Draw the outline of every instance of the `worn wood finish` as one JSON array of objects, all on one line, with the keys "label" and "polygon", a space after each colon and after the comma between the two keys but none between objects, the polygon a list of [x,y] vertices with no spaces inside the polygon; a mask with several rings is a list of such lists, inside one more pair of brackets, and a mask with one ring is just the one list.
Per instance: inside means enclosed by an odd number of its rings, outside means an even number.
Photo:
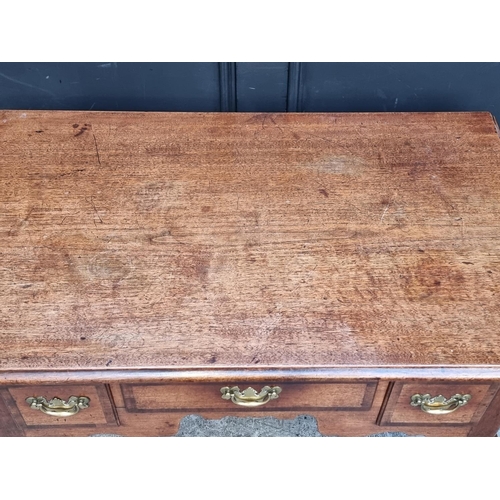
[{"label": "worn wood finish", "polygon": [[55,383],[63,380],[67,383],[114,383],[121,382],[139,383],[220,382],[225,383],[229,380],[236,382],[241,380],[265,384],[269,379],[279,382],[292,380],[296,382],[323,382],[334,380],[357,380],[364,381],[376,379],[400,380],[426,379],[455,380],[459,379],[472,381],[500,379],[500,367],[483,365],[475,366],[401,366],[394,365],[390,366],[342,367],[282,369],[261,369],[257,367],[250,370],[245,368],[235,369],[166,369],[122,370],[124,369],[57,371],[20,371],[0,372],[0,385]]},{"label": "worn wood finish", "polygon": [[[379,422],[385,412],[384,399],[393,394],[389,389],[392,383],[382,380],[377,386],[374,396],[369,407],[352,410],[337,408],[333,411],[326,409],[319,411],[313,408],[293,409],[286,411],[279,407],[270,411],[246,409],[239,411],[223,409],[216,411],[202,408],[192,409],[186,407],[183,411],[179,408],[168,411],[156,411],[152,409],[145,411],[138,411],[133,408],[126,408],[125,402],[121,395],[122,391],[118,383],[112,386],[112,398],[117,407],[116,412],[119,417],[118,426],[113,428],[108,425],[76,425],[70,426],[58,424],[49,426],[45,425],[30,426],[16,425],[10,414],[0,412],[0,417],[4,416],[5,422],[2,431],[3,435],[52,436],[87,436],[98,433],[115,433],[125,436],[167,436],[176,434],[180,420],[187,414],[195,413],[211,419],[220,418],[229,414],[241,417],[262,417],[271,416],[284,419],[290,419],[305,413],[313,416],[317,419],[320,432],[325,435],[358,436],[398,431],[413,435],[442,436],[491,436],[495,434],[500,422],[498,412],[498,397],[488,408],[477,426],[466,422],[458,425],[443,421],[437,424],[433,422],[417,422],[414,418],[410,426],[407,422]],[[10,413],[14,414],[18,411],[13,399],[9,395],[12,407]],[[422,381],[416,384],[429,386],[432,382]],[[495,388],[499,385],[494,383],[491,387],[493,393]],[[447,383],[446,389],[455,389]],[[488,401],[484,400],[481,406],[485,406]],[[399,392],[397,386],[394,393]],[[0,392],[8,392],[4,388]],[[437,420],[442,417],[434,416]]]},{"label": "worn wood finish", "polygon": [[[431,426],[438,425],[468,425],[479,421],[498,388],[498,384],[461,382],[447,383],[424,380],[411,383],[395,382],[386,408],[381,419],[381,425],[427,425]],[[429,394],[433,397],[440,395],[449,398],[456,394],[468,394],[472,396],[467,404],[451,413],[439,415],[426,413],[419,408],[410,405],[411,397],[415,394]]]},{"label": "worn wood finish", "polygon": [[[346,412],[333,412],[326,411],[319,413],[306,412],[315,417],[318,423],[318,431],[325,436],[362,437],[385,432],[402,432],[409,435],[419,435],[441,437],[449,436],[458,437],[466,437],[470,428],[464,427],[410,427],[380,427],[371,422],[366,422],[364,414],[359,415]],[[125,436],[174,436],[177,432],[181,421],[184,415],[180,413],[128,413],[120,408],[119,413],[124,425],[113,432]],[[272,416],[281,419],[293,419],[305,412],[273,412],[272,414],[263,412],[249,412],[244,415],[239,413],[237,417],[254,417],[259,418]],[[205,412],[195,412],[207,419],[219,419],[229,415],[224,412]],[[44,435],[40,433],[36,435]]]},{"label": "worn wood finish", "polygon": [[500,184],[499,180],[500,142],[488,113],[376,114],[232,114],[104,113],[5,111],[0,113],[1,274],[0,278],[1,370],[259,366],[499,365],[500,354],[498,301]]},{"label": "worn wood finish", "polygon": [[[198,414],[208,419],[216,419],[221,418],[229,414],[240,417],[267,417],[271,416],[283,419],[292,419],[301,414],[308,414],[314,416],[318,423],[318,429],[324,435],[347,436],[364,436],[386,432],[403,432],[410,435],[445,436],[466,436],[473,426],[430,426],[416,424],[412,426],[393,424],[389,426],[379,425],[377,419],[390,384],[386,381],[380,381],[376,389],[371,406],[364,411],[344,411],[340,410],[332,411],[325,410],[321,411],[308,410],[300,411],[284,411],[276,410],[271,412],[251,410],[247,409],[243,412],[213,411],[201,410],[189,412]],[[121,407],[118,411],[122,426],[116,432],[123,435],[141,436],[160,435],[174,435],[177,431],[180,420],[187,413],[175,412],[137,412]],[[113,387],[115,393],[119,387]]]},{"label": "worn wood finish", "polygon": [[392,382],[379,382],[374,398],[371,409],[366,412],[315,412],[313,416],[317,419],[319,431],[324,435],[345,436],[365,436],[387,432],[403,432],[409,435],[444,436],[466,436],[471,427],[461,427],[443,426],[439,427],[415,425],[411,426],[397,426],[399,425],[385,426],[380,424],[381,417],[384,411],[384,405],[386,398],[390,395]]},{"label": "worn wood finish", "polygon": [[488,406],[482,417],[480,422],[472,428],[468,435],[472,437],[482,437],[495,436],[500,429],[500,390],[498,390],[492,402]]},{"label": "worn wood finish", "polygon": [[[228,415],[243,417],[273,417],[283,419],[292,419],[302,414],[314,415],[318,423],[318,429],[323,435],[344,436],[365,436],[389,431],[393,432],[397,431],[412,435],[443,436],[466,436],[472,426],[462,426],[458,427],[446,426],[437,427],[427,426],[383,426],[377,425],[376,420],[388,387],[389,382],[380,382],[375,393],[372,406],[366,411],[281,411],[277,410],[272,412],[258,411],[233,412],[200,410],[193,413],[208,419],[218,419]],[[126,436],[170,436],[177,433],[179,423],[186,413],[176,412],[131,412],[123,408],[118,408],[119,415],[122,426],[115,431],[119,434]]]},{"label": "worn wood finish", "polygon": [[17,411],[17,409],[6,389],[0,387],[0,437],[7,437],[20,436],[24,435],[23,429],[17,423],[15,419],[12,415],[12,410]]},{"label": "worn wood finish", "polygon": [[[192,410],[214,419],[227,414],[291,418],[303,412],[315,415],[324,434],[363,435],[390,430],[429,435],[490,435],[500,424],[498,385],[500,381],[500,317],[498,303],[500,263],[500,139],[489,113],[297,114],[48,112],[0,110],[0,433],[7,435],[88,435],[103,429],[125,435],[168,435],[176,432],[179,419]],[[43,415],[23,406],[25,397],[53,386],[52,397],[63,387],[92,388],[100,405],[61,422],[46,424]],[[433,392],[430,387],[451,393],[470,391],[473,401],[436,423],[407,401],[413,392]],[[220,398],[220,386],[282,385],[282,396],[252,414]]]},{"label": "worn wood finish", "polygon": [[[52,427],[93,426],[106,425],[116,426],[116,420],[113,407],[110,400],[108,392],[104,386],[82,385],[61,385],[17,386],[6,389],[16,408],[11,412],[19,427],[26,428]],[[47,415],[38,410],[31,409],[26,402],[26,397],[35,397],[42,396],[49,400],[55,397],[66,400],[71,396],[87,396],[90,400],[89,408],[81,410],[76,414],[68,417],[62,417]]]},{"label": "worn wood finish", "polygon": [[[187,411],[203,409],[208,410],[224,410],[232,412],[246,412],[248,408],[236,405],[230,401],[222,399],[220,391],[221,387],[233,387],[235,383],[225,384],[187,384],[153,385],[136,385],[122,384],[121,389],[126,408],[130,411],[170,411],[174,410]],[[371,406],[376,387],[376,381],[365,383],[352,381],[341,383],[318,383],[314,384],[278,383],[282,391],[277,399],[269,401],[266,405],[261,407],[260,411],[293,410],[325,410],[329,409],[350,410],[368,410]],[[255,384],[248,382],[239,382],[237,385],[242,391],[251,386],[259,392],[264,385],[274,387],[276,383]]]}]

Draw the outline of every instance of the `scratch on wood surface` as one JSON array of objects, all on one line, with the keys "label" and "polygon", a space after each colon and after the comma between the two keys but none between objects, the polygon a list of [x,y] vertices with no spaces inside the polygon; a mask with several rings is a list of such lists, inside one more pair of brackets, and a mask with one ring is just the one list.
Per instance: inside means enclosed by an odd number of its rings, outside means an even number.
[{"label": "scratch on wood surface", "polygon": [[100,167],[102,167],[101,161],[100,158],[98,146],[96,138],[94,133],[92,129],[92,133],[95,145],[96,153],[98,162]]},{"label": "scratch on wood surface", "polygon": [[387,204],[384,209],[380,219],[380,223],[382,223],[385,216],[389,208],[395,200],[397,196],[397,190],[393,195],[391,199],[387,202]]},{"label": "scratch on wood surface", "polygon": [[454,215],[461,216],[460,212],[454,205],[448,196],[442,191],[441,186],[440,178],[436,175],[431,175],[432,188],[433,192],[441,199],[445,207],[447,213],[450,218]]},{"label": "scratch on wood surface", "polygon": [[458,217],[454,219],[457,221],[461,221],[461,236],[462,240],[465,239],[465,222],[463,217]]},{"label": "scratch on wood surface", "polygon": [[388,203],[384,210],[380,219],[380,222],[382,222],[384,217],[385,217],[385,215],[390,205],[390,203]]},{"label": "scratch on wood surface", "polygon": [[378,151],[379,155],[379,159],[382,163],[385,166],[387,162],[384,154],[382,148],[379,147]]},{"label": "scratch on wood surface", "polygon": [[86,171],[86,169],[76,169],[69,172],[66,172],[58,175],[57,178],[59,178],[70,175],[77,173]]},{"label": "scratch on wood surface", "polygon": [[[92,206],[94,211],[98,218],[101,224],[103,224],[103,221],[99,214],[94,202],[93,201],[93,196],[90,197],[90,202]],[[94,219],[94,226],[95,224],[95,217]]]},{"label": "scratch on wood surface", "polygon": [[284,133],[283,128],[279,126],[274,119],[272,115],[270,117],[271,122],[280,130],[283,135]]}]

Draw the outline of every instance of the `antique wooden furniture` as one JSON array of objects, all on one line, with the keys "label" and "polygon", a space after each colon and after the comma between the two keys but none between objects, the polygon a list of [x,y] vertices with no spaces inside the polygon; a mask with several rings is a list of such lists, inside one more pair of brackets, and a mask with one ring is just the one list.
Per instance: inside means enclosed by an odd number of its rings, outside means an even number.
[{"label": "antique wooden furniture", "polygon": [[0,110],[0,431],[2,435],[50,436],[103,434],[174,435],[181,417],[195,413],[211,419],[227,415],[292,418],[303,413],[315,416],[324,435],[366,435],[389,430],[424,435],[493,436],[500,426],[500,141],[492,115],[485,113],[275,114],[52,112]]}]

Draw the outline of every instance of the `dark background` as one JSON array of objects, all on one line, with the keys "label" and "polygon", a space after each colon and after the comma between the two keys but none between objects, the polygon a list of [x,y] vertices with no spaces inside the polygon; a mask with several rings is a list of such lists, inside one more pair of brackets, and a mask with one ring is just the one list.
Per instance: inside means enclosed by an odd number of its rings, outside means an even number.
[{"label": "dark background", "polygon": [[500,63],[104,63],[0,63],[0,109],[43,109],[180,111],[301,112],[336,111],[340,112],[407,111],[489,111],[498,117],[500,113]]}]

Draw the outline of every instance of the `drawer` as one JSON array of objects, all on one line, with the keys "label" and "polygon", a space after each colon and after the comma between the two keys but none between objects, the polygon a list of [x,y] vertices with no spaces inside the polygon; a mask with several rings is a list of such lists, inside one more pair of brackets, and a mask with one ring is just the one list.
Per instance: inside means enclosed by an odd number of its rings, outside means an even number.
[{"label": "drawer", "polygon": [[[135,412],[214,410],[243,411],[257,408],[246,399],[249,395],[258,399],[258,410],[361,410],[370,410],[377,385],[377,381],[359,382],[325,383],[248,383],[240,382],[231,384],[213,383],[144,384],[121,384],[124,405],[128,411]],[[223,399],[221,389],[225,387],[229,389],[227,399]],[[251,387],[256,390],[253,396],[245,391]],[[262,391],[265,386],[271,387],[271,392]],[[280,388],[274,392],[274,399],[272,391],[276,387]],[[237,386],[239,391],[230,391]],[[243,402],[242,406],[235,402]]]},{"label": "drawer", "polygon": [[[50,426],[81,426],[116,425],[116,421],[112,405],[106,387],[102,385],[36,385],[10,387],[2,391],[2,396],[12,415],[17,424],[26,428],[34,428]],[[33,408],[26,400],[28,398],[44,398],[44,402],[40,400],[37,408]],[[66,405],[54,400],[57,398],[64,401]],[[69,399],[73,397],[77,400]]]},{"label": "drawer", "polygon": [[[445,383],[421,381],[413,382],[396,382],[393,386],[381,419],[381,425],[396,425],[400,426],[409,425],[470,425],[479,421],[498,388],[498,384],[461,382]],[[411,404],[413,396],[419,395],[423,396],[428,394],[432,398],[443,396],[444,402],[435,401],[434,404],[443,405],[438,407],[424,401],[423,406],[426,411],[422,411],[422,405],[416,407]],[[465,405],[458,405],[451,398],[456,395],[471,396]],[[413,403],[418,404],[419,400]],[[428,412],[430,409],[433,413]]]}]

